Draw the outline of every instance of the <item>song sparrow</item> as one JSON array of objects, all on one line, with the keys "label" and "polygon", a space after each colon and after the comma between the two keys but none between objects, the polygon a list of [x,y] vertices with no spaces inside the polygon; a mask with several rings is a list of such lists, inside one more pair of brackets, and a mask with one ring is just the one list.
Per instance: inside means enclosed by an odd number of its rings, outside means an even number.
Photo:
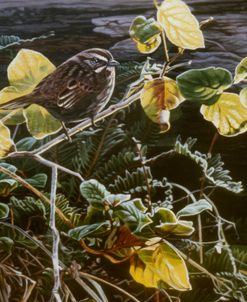
[{"label": "song sparrow", "polygon": [[113,92],[115,84],[115,66],[120,63],[114,60],[110,52],[106,50],[97,48],[93,48],[81,52],[69,59],[59,66],[50,74],[41,81],[30,94],[20,97],[0,105],[0,108],[8,110],[11,109],[24,108],[32,104],[37,104],[46,108],[52,115],[63,123],[80,121],[87,117],[93,118],[97,112],[103,109],[109,100]]}]

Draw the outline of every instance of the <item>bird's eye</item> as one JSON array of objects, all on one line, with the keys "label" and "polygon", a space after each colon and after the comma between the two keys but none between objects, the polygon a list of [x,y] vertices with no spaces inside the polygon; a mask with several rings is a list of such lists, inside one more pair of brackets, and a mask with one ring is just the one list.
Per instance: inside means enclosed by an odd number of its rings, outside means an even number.
[{"label": "bird's eye", "polygon": [[93,58],[92,61],[93,64],[96,64],[100,62],[101,61],[97,58]]}]

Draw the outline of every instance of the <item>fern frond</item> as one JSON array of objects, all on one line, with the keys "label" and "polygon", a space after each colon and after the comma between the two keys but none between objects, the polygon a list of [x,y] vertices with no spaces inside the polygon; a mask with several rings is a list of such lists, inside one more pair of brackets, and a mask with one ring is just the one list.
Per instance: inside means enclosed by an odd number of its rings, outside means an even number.
[{"label": "fern frond", "polygon": [[226,189],[232,192],[237,193],[241,192],[243,189],[241,182],[234,182],[229,174],[230,172],[224,168],[224,164],[221,159],[221,156],[218,154],[214,156],[203,154],[198,151],[192,151],[192,149],[197,140],[196,139],[188,138],[183,144],[179,136],[177,140],[176,140],[174,149],[177,153],[188,157],[198,164],[201,168],[208,182],[216,186],[217,187],[221,187]]}]

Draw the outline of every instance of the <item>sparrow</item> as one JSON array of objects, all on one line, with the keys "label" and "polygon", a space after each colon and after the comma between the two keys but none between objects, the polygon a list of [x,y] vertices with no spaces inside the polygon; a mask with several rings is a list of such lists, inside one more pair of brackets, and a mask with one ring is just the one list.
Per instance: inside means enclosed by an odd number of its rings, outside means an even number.
[{"label": "sparrow", "polygon": [[53,116],[61,122],[66,131],[65,123],[78,122],[86,118],[91,118],[93,122],[94,116],[104,108],[112,96],[115,84],[115,66],[119,64],[113,57],[110,52],[104,49],[96,48],[92,48],[80,52],[60,65],[50,74],[41,80],[41,81],[30,94],[20,97],[0,105],[0,109],[11,110],[21,108],[25,108],[32,104],[36,104],[44,107]]}]

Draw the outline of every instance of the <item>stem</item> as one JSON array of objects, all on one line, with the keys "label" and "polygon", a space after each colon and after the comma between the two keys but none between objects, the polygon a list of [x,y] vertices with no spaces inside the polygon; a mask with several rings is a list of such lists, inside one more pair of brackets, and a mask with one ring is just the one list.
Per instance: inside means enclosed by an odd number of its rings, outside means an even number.
[{"label": "stem", "polygon": [[166,36],[164,30],[162,30],[162,38],[164,49],[165,59],[167,63],[170,61],[168,50],[167,44],[166,41]]},{"label": "stem", "polygon": [[54,283],[52,291],[52,295],[55,299],[58,302],[62,302],[62,300],[59,294],[59,290],[61,286],[60,280],[60,276],[59,255],[59,246],[60,238],[58,230],[57,230],[55,221],[56,215],[56,200],[57,178],[57,168],[53,166],[52,171],[51,187],[50,202],[50,221],[49,225],[52,232],[53,242],[52,253],[53,273],[54,279]]},{"label": "stem", "polygon": [[[138,92],[132,95],[128,98],[123,101],[122,101],[117,104],[113,105],[106,109],[106,110],[102,111],[95,116],[94,120],[95,124],[98,121],[102,120],[107,117],[129,106],[140,98],[140,93],[138,90]],[[58,144],[67,139],[66,135],[65,134],[61,134],[46,144],[32,151],[33,154],[39,154],[39,155],[45,152],[54,146]],[[90,126],[92,125],[92,120],[90,119],[86,119],[74,127],[68,130],[68,133],[70,137]]]},{"label": "stem", "polygon": [[20,152],[16,152],[12,153],[5,158],[19,158],[28,157],[33,159],[45,165],[46,166],[51,168],[56,167],[57,169],[69,174],[70,174],[78,178],[82,181],[84,181],[83,177],[78,173],[71,170],[58,164],[48,160],[44,158],[37,154],[32,154],[34,153],[26,151],[22,151]]}]

